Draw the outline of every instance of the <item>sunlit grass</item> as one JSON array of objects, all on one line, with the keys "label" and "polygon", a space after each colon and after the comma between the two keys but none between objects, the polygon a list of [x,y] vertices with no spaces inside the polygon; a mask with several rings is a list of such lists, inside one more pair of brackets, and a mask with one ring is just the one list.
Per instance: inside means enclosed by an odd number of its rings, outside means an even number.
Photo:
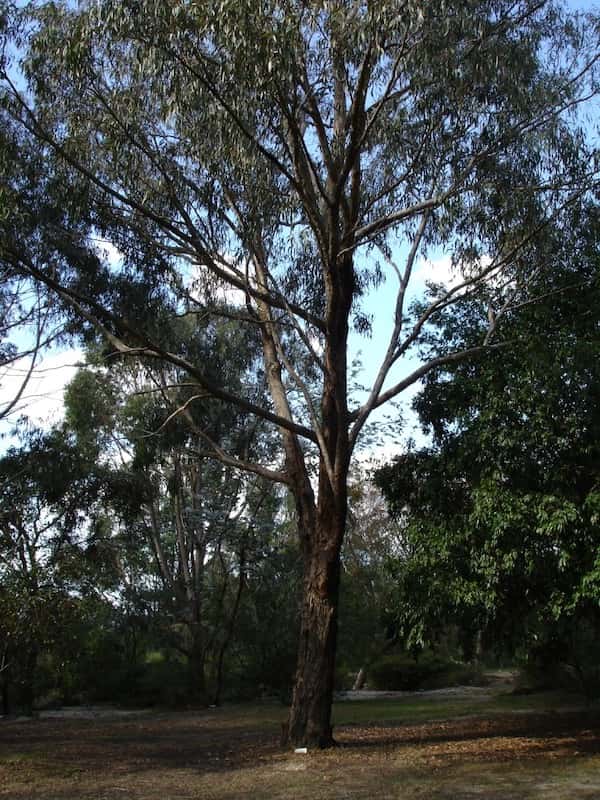
[{"label": "sunlit grass", "polygon": [[381,700],[342,701],[334,704],[333,722],[337,725],[371,723],[386,723],[407,724],[475,715],[486,715],[492,713],[522,712],[526,710],[537,711],[556,711],[562,708],[573,708],[582,709],[586,707],[586,700],[578,695],[562,692],[545,692],[531,695],[517,695],[510,693],[499,694],[454,696],[448,697],[414,696]]},{"label": "sunlit grass", "polygon": [[[553,691],[523,695],[508,692],[443,696],[421,695],[412,695],[395,698],[335,701],[333,708],[333,724],[338,726],[362,724],[413,724],[435,720],[503,713],[531,711],[539,712],[566,709],[585,709],[589,705],[582,696],[565,692]],[[288,707],[276,701],[267,701],[262,703],[250,703],[228,704],[220,708],[210,710],[206,713],[233,727],[244,727],[250,725],[260,725],[279,728],[285,721]]]}]

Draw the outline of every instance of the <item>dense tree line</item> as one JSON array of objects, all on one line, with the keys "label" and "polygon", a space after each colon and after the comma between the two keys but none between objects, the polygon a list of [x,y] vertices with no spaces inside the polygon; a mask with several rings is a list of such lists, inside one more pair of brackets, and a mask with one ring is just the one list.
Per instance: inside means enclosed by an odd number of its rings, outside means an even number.
[{"label": "dense tree line", "polygon": [[[80,371],[66,391],[66,423],[48,432],[22,427],[20,439],[0,459],[0,534],[1,674],[4,714],[57,704],[104,702],[189,707],[231,699],[274,698],[289,702],[295,666],[301,573],[293,516],[283,497],[215,465],[186,455],[188,430],[175,422],[149,437],[147,404],[157,402],[142,391],[136,407],[118,408],[111,402],[108,376],[90,365]],[[353,491],[353,514],[343,572],[344,610],[342,614],[338,687],[348,689],[361,665],[377,656],[387,637],[382,611],[387,590],[384,584],[384,562],[395,537],[380,496],[367,489],[366,475],[357,476]],[[107,443],[113,438],[121,456],[120,460]]]}]

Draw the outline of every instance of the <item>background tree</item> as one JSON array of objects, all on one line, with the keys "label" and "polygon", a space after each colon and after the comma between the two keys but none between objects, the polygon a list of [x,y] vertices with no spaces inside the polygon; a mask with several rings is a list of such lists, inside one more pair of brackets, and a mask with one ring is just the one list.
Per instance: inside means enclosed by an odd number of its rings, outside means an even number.
[{"label": "background tree", "polygon": [[0,599],[2,611],[0,654],[3,664],[4,706],[8,707],[10,684],[17,684],[17,699],[30,713],[33,708],[36,676],[39,656],[48,643],[63,639],[73,615],[71,595],[73,564],[81,555],[77,531],[83,517],[86,500],[94,496],[94,476],[84,458],[58,430],[47,434],[34,430],[29,432],[21,446],[12,448],[0,458]]},{"label": "background tree", "polygon": [[[34,4],[11,14],[27,89],[19,88],[16,63],[3,69],[2,125],[16,133],[22,156],[36,166],[35,192],[21,192],[27,225],[3,221],[1,261],[55,291],[74,315],[102,333],[115,352],[171,364],[187,373],[198,394],[240,408],[278,426],[285,456],[283,463],[243,463],[244,468],[288,487],[295,501],[303,563],[303,598],[297,673],[288,729],[291,743],[325,746],[333,743],[330,722],[336,643],[341,550],[346,525],[348,473],[353,450],[372,412],[438,366],[494,349],[497,321],[529,295],[533,278],[540,267],[538,238],[596,181],[594,157],[576,126],[577,109],[595,95],[596,27],[548,2],[465,2],[431,5],[395,0],[371,4],[355,0],[267,2],[126,3],[107,1],[79,5]],[[237,318],[259,333],[269,398],[246,391],[227,391],[180,341],[175,349],[164,332],[173,316],[192,313],[222,314],[213,297],[224,287],[239,294]],[[476,346],[446,353],[414,369],[398,367],[429,326],[448,305],[465,302],[483,285],[494,286],[494,318]],[[363,403],[349,398],[347,351],[350,330],[370,331],[361,298],[386,276],[398,285],[389,343]],[[416,258],[441,247],[463,274],[461,284],[434,297],[416,318],[406,314],[405,299]],[[92,241],[99,234],[123,254],[120,265],[103,263]]]},{"label": "background tree", "polygon": [[[0,388],[4,388],[2,403],[0,407],[0,421],[8,419],[23,409],[27,395],[26,389],[43,350],[58,338],[61,331],[56,315],[56,304],[42,286],[34,282],[20,271],[14,270],[10,264],[3,262],[0,266]],[[14,224],[19,217],[20,192],[31,177],[28,166],[19,156],[18,147],[13,137],[15,130],[7,131],[0,129],[0,173],[3,177],[0,189],[0,215]],[[6,382],[16,388],[7,393]]]},{"label": "background tree", "polygon": [[[223,686],[225,655],[230,644],[246,581],[247,570],[255,561],[263,539],[272,536],[279,499],[268,481],[232,468],[207,455],[207,448],[216,447],[244,461],[261,454],[266,460],[272,445],[255,421],[233,407],[217,408],[207,402],[193,406],[194,390],[180,371],[147,363],[111,361],[109,367],[96,357],[97,365],[80,371],[66,392],[67,421],[83,448],[93,449],[99,470],[104,463],[111,501],[125,524],[137,531],[151,551],[163,590],[161,600],[166,641],[185,655],[189,665],[189,700],[208,699],[207,672],[213,672],[214,699],[219,700]],[[197,345],[196,360],[206,361],[228,389],[239,383],[253,366],[257,353],[234,321],[198,322],[194,316],[183,324],[187,348]]]},{"label": "background tree", "polygon": [[[367,677],[369,665],[387,652],[396,642],[396,627],[394,599],[394,588],[390,581],[389,562],[395,563],[403,550],[402,526],[389,515],[384,496],[374,484],[369,470],[354,468],[349,486],[349,509],[347,530],[342,557],[339,652],[337,675],[338,689],[345,688],[361,689]],[[350,684],[348,670],[353,677]]]},{"label": "background tree", "polygon": [[299,627],[299,599],[301,584],[302,565],[292,520],[284,514],[270,536],[263,539],[260,556],[247,564],[246,587],[234,638],[231,644],[230,670],[233,682],[237,684],[242,696],[274,695],[289,704],[293,686]]},{"label": "background tree", "polygon": [[[400,615],[407,635],[420,642],[434,637],[436,625],[457,621],[465,634],[467,657],[472,653],[473,635],[483,631],[488,646],[523,647],[544,652],[547,669],[552,661],[569,665],[588,691],[594,680],[594,642],[598,633],[598,456],[599,431],[598,402],[598,206],[593,204],[572,217],[569,235],[557,230],[549,245],[557,268],[539,281],[540,302],[515,309],[506,320],[506,331],[513,341],[513,347],[467,365],[431,372],[414,404],[423,425],[433,436],[433,445],[407,454],[379,473],[378,480],[394,513],[402,518],[409,552],[397,566]],[[488,321],[485,302],[473,303],[459,324],[449,315],[429,344],[437,353],[457,346],[451,339],[476,340]]]}]

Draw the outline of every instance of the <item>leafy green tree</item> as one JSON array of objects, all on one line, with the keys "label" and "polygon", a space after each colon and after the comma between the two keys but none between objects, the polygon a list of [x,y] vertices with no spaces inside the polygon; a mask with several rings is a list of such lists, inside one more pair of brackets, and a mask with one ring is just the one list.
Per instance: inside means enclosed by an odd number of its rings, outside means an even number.
[{"label": "leafy green tree", "polygon": [[[79,4],[33,3],[11,14],[26,89],[16,80],[17,63],[3,67],[2,126],[15,131],[22,157],[40,166],[31,191],[18,191],[29,226],[3,221],[1,260],[56,292],[72,316],[100,334],[122,357],[149,359],[185,370],[198,398],[233,405],[275,425],[280,433],[285,463],[238,461],[236,465],[288,487],[295,499],[304,575],[297,672],[288,729],[292,744],[332,745],[330,716],[334,676],[341,550],[346,526],[348,473],[352,454],[371,413],[435,368],[495,348],[487,333],[472,347],[443,354],[404,374],[398,365],[446,307],[465,302],[483,286],[515,280],[518,288],[504,304],[523,303],[540,262],[537,241],[596,180],[594,156],[577,127],[577,110],[596,93],[597,27],[592,19],[577,18],[551,2],[487,0],[432,4],[391,0],[375,4],[357,0],[270,0],[266,3],[213,0],[201,4],[104,1]],[[223,313],[214,300],[223,290],[239,300],[234,315],[260,337],[267,396],[245,385],[231,392],[184,345],[168,336],[174,316]],[[387,275],[398,287],[388,346],[363,403],[349,397],[347,350],[350,332],[371,330],[361,299]],[[441,247],[465,277],[460,287],[436,296],[417,318],[407,314],[405,301],[416,258]],[[106,264],[92,241],[99,236],[120,250],[120,263]],[[215,458],[232,458],[213,446]]]},{"label": "leafy green tree", "polygon": [[289,703],[293,681],[299,626],[298,601],[301,582],[301,560],[292,523],[287,514],[280,509],[276,522],[259,539],[255,550],[246,560],[244,574],[239,571],[237,577],[245,582],[242,596],[231,593],[230,602],[240,598],[239,612],[236,620],[235,631],[226,655],[226,664],[230,679],[226,688],[230,695],[241,697],[275,696]]},{"label": "leafy green tree", "polygon": [[[539,648],[552,642],[557,656],[574,667],[583,683],[586,679],[580,641],[598,635],[599,607],[598,450],[600,439],[597,308],[599,287],[598,206],[593,204],[572,217],[569,236],[559,231],[550,243],[558,266],[552,274],[541,276],[538,286],[541,302],[512,310],[504,324],[514,344],[488,358],[474,359],[470,364],[431,373],[415,403],[422,422],[434,438],[431,446],[407,454],[379,473],[378,480],[394,513],[403,519],[408,550],[396,570],[402,622],[408,636],[420,642],[435,635],[435,624],[458,621],[466,635],[488,629],[488,639]],[[463,320],[447,319],[429,345],[436,351],[457,347],[452,337],[476,338],[485,325],[488,309],[484,303],[474,303]]]},{"label": "leafy green tree", "polygon": [[[104,464],[107,498],[124,525],[134,529],[155,560],[152,571],[163,585],[160,597],[165,641],[184,655],[189,665],[189,700],[208,699],[207,673],[213,673],[215,697],[218,701],[223,687],[225,654],[231,642],[248,568],[252,565],[263,537],[271,534],[279,500],[270,483],[207,456],[207,443],[243,460],[261,455],[266,459],[272,444],[254,421],[235,408],[216,408],[209,403],[190,405],[193,394],[185,375],[174,368],[159,370],[151,363],[114,363],[81,370],[66,392],[67,421],[83,448],[94,452],[98,470]],[[252,367],[253,348],[236,334],[236,322],[199,323],[200,333],[191,330],[192,320],[184,324],[188,349],[195,338],[198,347],[197,360],[211,361],[211,368],[220,374],[224,387],[238,383]]]},{"label": "leafy green tree", "polygon": [[87,500],[95,495],[95,478],[89,469],[90,465],[58,430],[47,433],[33,430],[27,433],[25,440],[20,447],[13,447],[0,458],[0,605],[1,609],[0,636],[0,657],[3,666],[4,702],[7,706],[9,684],[18,682],[18,699],[27,710],[32,711],[35,696],[36,673],[40,655],[50,644],[64,638],[73,614],[74,561],[82,557],[79,536]]}]

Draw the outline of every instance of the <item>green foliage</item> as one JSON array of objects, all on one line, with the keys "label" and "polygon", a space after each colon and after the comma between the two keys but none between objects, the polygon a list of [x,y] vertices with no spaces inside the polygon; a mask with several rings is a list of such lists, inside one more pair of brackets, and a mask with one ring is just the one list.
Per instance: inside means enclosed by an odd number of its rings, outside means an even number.
[{"label": "green foliage", "polygon": [[[171,4],[163,8],[153,0],[127,3],[104,0],[96,3],[27,3],[8,14],[5,35],[19,47],[2,86],[2,129],[20,170],[12,170],[6,187],[19,214],[6,215],[3,238],[14,243],[1,259],[22,272],[32,271],[31,256],[49,269],[36,276],[42,281],[58,276],[80,306],[67,311],[73,318],[79,313],[87,339],[115,336],[134,347],[154,345],[157,356],[186,358],[189,316],[206,312],[210,318],[223,284],[246,290],[243,269],[227,273],[222,264],[243,264],[263,249],[271,275],[268,288],[280,310],[284,301],[318,314],[324,311],[327,223],[322,213],[329,202],[346,209],[332,221],[338,241],[363,252],[351,267],[353,288],[349,312],[355,330],[370,331],[359,298],[383,278],[374,245],[388,255],[395,240],[411,245],[423,209],[433,212],[422,244],[443,247],[466,272],[476,269],[481,255],[498,258],[526,278],[541,260],[516,262],[512,246],[560,211],[567,197],[588,181],[592,153],[568,108],[577,109],[594,83],[594,73],[584,68],[597,45],[592,22],[569,15],[554,3],[463,2],[425,9],[417,2],[307,4],[295,2]],[[283,340],[304,376],[316,366],[291,328]],[[100,237],[119,249],[119,263],[107,264],[95,242]],[[23,96],[8,78],[19,70],[28,90]],[[208,361],[202,363],[205,378],[221,374]],[[340,130],[341,92],[346,121]],[[250,323],[246,337],[256,338],[256,328]]]},{"label": "green foliage", "polygon": [[383,496],[374,485],[370,475],[363,471],[355,470],[351,477],[349,492],[349,519],[342,559],[342,572],[341,576],[337,687],[346,689],[352,675],[352,683],[360,669],[376,658],[393,642],[395,635],[395,617],[391,612],[393,595],[388,566],[390,560],[401,548],[401,528],[387,513]]},{"label": "green foliage", "polygon": [[[598,630],[597,556],[600,538],[596,512],[600,431],[597,398],[600,387],[597,353],[598,339],[595,310],[598,300],[598,208],[590,204],[576,211],[568,238],[550,238],[545,246],[562,255],[562,269],[539,282],[540,301],[510,313],[504,323],[513,345],[469,364],[431,373],[415,403],[424,426],[433,436],[433,446],[409,453],[379,473],[378,479],[393,512],[404,520],[408,554],[395,565],[400,623],[409,641],[423,642],[435,635],[436,625],[458,620],[463,629],[483,632],[486,643],[513,648],[527,642],[534,648],[551,646],[556,654],[560,649],[563,666],[572,660],[576,647],[567,634],[570,628]],[[432,353],[455,347],[456,337],[466,343],[484,323],[485,308],[473,302],[467,322],[450,314],[430,343]]]},{"label": "green foliage", "polygon": [[[93,447],[96,453],[107,445],[106,438],[106,431],[110,430],[114,423],[113,419],[116,408],[117,399],[107,377],[89,369],[81,369],[67,386],[64,399],[66,411],[66,423],[69,430],[77,433],[77,443],[80,448]],[[97,439],[103,433],[105,434],[103,438]]]},{"label": "green foliage", "polygon": [[120,697],[121,702],[129,702],[133,699],[136,705],[147,706],[159,705],[174,708],[188,706],[192,695],[190,691],[189,673],[186,665],[182,659],[172,659],[155,660],[147,663],[139,670],[138,679],[129,698],[122,690],[115,696]]},{"label": "green foliage", "polygon": [[542,629],[529,647],[524,657],[520,678],[520,691],[527,692],[543,689],[552,689],[559,688],[584,695],[589,699],[600,697],[600,650],[597,619],[591,618],[575,613],[571,617],[563,616],[548,630]]},{"label": "green foliage", "polygon": [[299,625],[298,611],[301,577],[301,563],[298,551],[293,542],[289,540],[289,532],[279,531],[279,542],[274,535],[272,545],[266,545],[261,558],[250,566],[245,593],[236,628],[236,633],[228,655],[228,683],[225,696],[236,698],[252,698],[262,695],[278,697],[285,702],[289,702],[296,663],[296,654]]}]

